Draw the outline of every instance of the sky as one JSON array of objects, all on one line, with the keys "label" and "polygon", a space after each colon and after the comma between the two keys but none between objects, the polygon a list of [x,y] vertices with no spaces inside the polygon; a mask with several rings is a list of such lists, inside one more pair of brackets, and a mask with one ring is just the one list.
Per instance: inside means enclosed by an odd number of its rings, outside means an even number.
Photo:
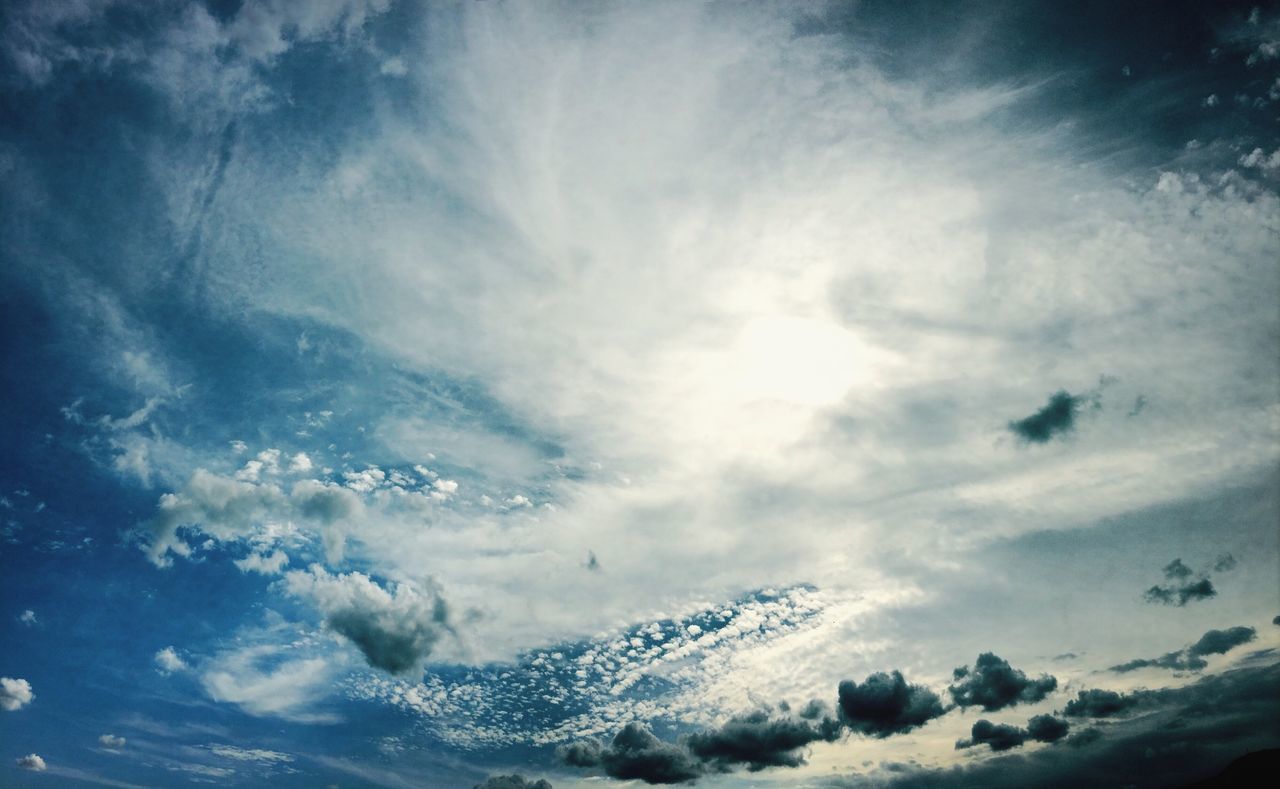
[{"label": "sky", "polygon": [[546,2],[362,0],[14,0],[0,8],[0,786],[597,787],[667,784],[727,787],[1185,786],[1280,745],[1280,6],[1250,2]]}]

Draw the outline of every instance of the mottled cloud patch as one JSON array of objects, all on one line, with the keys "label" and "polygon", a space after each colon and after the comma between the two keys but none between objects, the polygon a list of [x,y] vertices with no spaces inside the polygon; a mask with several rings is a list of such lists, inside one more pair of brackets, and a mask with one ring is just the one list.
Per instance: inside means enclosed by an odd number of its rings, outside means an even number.
[{"label": "mottled cloud patch", "polygon": [[113,750],[118,750],[122,748],[126,745],[126,738],[107,733],[99,736],[98,741],[102,747]]},{"label": "mottled cloud patch", "polygon": [[1208,665],[1203,656],[1224,654],[1232,649],[1255,639],[1257,630],[1250,627],[1238,626],[1221,630],[1209,630],[1195,643],[1182,650],[1167,653],[1157,658],[1132,660],[1109,668],[1113,672],[1124,673],[1143,668],[1163,668],[1173,670],[1200,671]]},{"label": "mottled cloud patch", "polygon": [[19,678],[0,677],[0,709],[12,712],[20,709],[33,701],[35,697],[31,685],[27,680]]},{"label": "mottled cloud patch", "polygon": [[394,584],[384,588],[362,573],[331,574],[317,564],[304,571],[292,571],[286,575],[286,587],[291,594],[313,602],[321,612],[328,627],[349,640],[358,648],[371,666],[395,674],[407,675],[420,670],[439,640],[451,630],[448,608],[443,598],[433,589],[419,590],[408,583]]},{"label": "mottled cloud patch", "polygon": [[1078,414],[1085,402],[1089,399],[1089,395],[1072,395],[1063,389],[1051,395],[1046,405],[1031,415],[1008,423],[1008,429],[1025,442],[1043,444],[1058,436],[1069,433],[1074,429]]},{"label": "mottled cloud patch", "polygon": [[840,720],[853,731],[875,737],[882,738],[912,730],[945,713],[944,707],[936,694],[924,686],[908,684],[899,671],[888,673],[878,672],[871,675],[861,684],[851,680],[842,681],[838,687],[838,703]]},{"label": "mottled cloud patch", "polygon": [[992,653],[984,653],[979,655],[973,667],[962,666],[955,669],[953,673],[954,682],[948,689],[954,702],[961,707],[978,706],[987,711],[994,711],[1020,703],[1033,703],[1041,700],[1057,688],[1057,678],[1046,674],[1036,679],[1028,678],[1025,673],[1012,667],[1007,661]]}]

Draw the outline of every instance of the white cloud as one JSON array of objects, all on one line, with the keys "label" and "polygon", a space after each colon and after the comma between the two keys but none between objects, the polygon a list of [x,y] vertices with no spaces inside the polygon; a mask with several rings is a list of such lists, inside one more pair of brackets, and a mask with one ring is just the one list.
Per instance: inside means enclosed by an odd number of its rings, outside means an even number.
[{"label": "white cloud", "polygon": [[234,704],[250,715],[279,717],[288,720],[305,723],[335,723],[338,719],[334,714],[313,711],[312,707],[329,693],[334,676],[334,668],[323,657],[293,657],[290,650],[272,645],[255,645],[219,653],[205,666],[200,675],[201,684],[209,697],[215,701]]},{"label": "white cloud", "polygon": [[34,700],[35,696],[28,681],[20,678],[0,677],[0,709],[12,712],[20,709]]},{"label": "white cloud", "polygon": [[295,474],[308,472],[312,470],[313,466],[312,462],[308,455],[302,452],[298,452],[290,459],[289,468],[289,472]]},{"label": "white cloud", "polygon": [[98,741],[103,747],[114,750],[118,750],[122,748],[126,745],[126,738],[107,733],[99,736]]},{"label": "white cloud", "polygon": [[1249,153],[1240,157],[1239,164],[1244,167],[1261,169],[1265,172],[1280,170],[1280,147],[1268,155],[1262,148],[1256,148]]},{"label": "white cloud", "polygon": [[294,757],[288,754],[276,751],[264,749],[249,749],[228,745],[209,745],[209,750],[218,756],[236,761],[268,763],[290,762],[294,761]]},{"label": "white cloud", "polygon": [[21,757],[16,760],[17,766],[23,769],[34,771],[43,771],[47,770],[47,764],[42,757],[34,753]]},{"label": "white cloud", "polygon": [[26,609],[20,614],[18,618],[21,623],[28,626],[32,626],[38,623],[38,618],[34,611],[30,609]]},{"label": "white cloud", "polygon": [[166,675],[168,674],[186,671],[189,667],[185,661],[180,657],[172,646],[167,646],[157,651],[153,657],[153,660],[159,672]]},{"label": "white cloud", "polygon": [[243,572],[254,572],[264,575],[272,575],[279,574],[284,566],[288,564],[289,558],[283,551],[277,550],[267,554],[255,552],[250,554],[242,559],[234,560],[234,564]]}]

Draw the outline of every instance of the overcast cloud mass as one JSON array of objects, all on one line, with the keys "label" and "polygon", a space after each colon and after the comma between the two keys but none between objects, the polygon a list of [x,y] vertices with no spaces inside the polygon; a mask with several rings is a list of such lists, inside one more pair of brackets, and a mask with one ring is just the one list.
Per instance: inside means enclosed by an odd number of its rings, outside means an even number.
[{"label": "overcast cloud mass", "polygon": [[747,3],[340,0],[17,0],[0,4],[0,781],[0,786],[597,787],[623,781],[729,786],[1185,785],[1217,775],[1239,758],[1280,747],[1280,353],[1280,8],[1257,2],[942,3],[919,0]]}]

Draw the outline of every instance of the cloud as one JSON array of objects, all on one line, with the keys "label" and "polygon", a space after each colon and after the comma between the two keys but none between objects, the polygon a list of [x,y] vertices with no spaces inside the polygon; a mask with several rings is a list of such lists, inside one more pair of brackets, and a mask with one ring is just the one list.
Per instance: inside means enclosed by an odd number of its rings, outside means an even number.
[{"label": "cloud", "polygon": [[994,751],[1002,751],[1021,746],[1029,738],[1027,731],[1018,727],[1005,724],[995,724],[985,719],[981,719],[973,724],[970,739],[959,740],[955,744],[956,749],[970,748],[977,745],[986,744]]},{"label": "cloud", "polygon": [[294,757],[289,754],[267,749],[250,749],[227,745],[211,745],[207,748],[213,753],[223,758],[244,762],[253,762],[269,764],[274,763],[285,763],[294,761]]},{"label": "cloud", "polygon": [[1058,741],[1067,735],[1070,727],[1068,722],[1052,715],[1043,714],[1032,717],[1028,722],[1027,730],[1030,737],[1038,741],[1050,743]]},{"label": "cloud", "polygon": [[1057,678],[1046,674],[1037,679],[1030,679],[1022,671],[1012,668],[1008,662],[992,653],[982,653],[978,657],[973,668],[962,666],[955,669],[953,673],[954,683],[948,688],[954,703],[962,707],[980,706],[987,711],[993,711],[1021,703],[1033,703],[1041,700],[1057,688]]},{"label": "cloud", "polygon": [[28,681],[20,678],[0,677],[0,709],[12,712],[20,709],[34,700],[35,696]]},{"label": "cloud", "polygon": [[98,741],[102,746],[109,749],[116,750],[123,748],[126,744],[126,738],[107,733],[99,736]]},{"label": "cloud", "polygon": [[18,620],[23,624],[29,626],[33,626],[38,623],[38,618],[34,611],[30,609],[26,609],[19,615]]},{"label": "cloud", "polygon": [[498,775],[492,776],[482,783],[475,785],[474,789],[553,789],[552,783],[544,779],[527,779],[523,776],[518,774]]},{"label": "cloud", "polygon": [[1132,695],[1123,695],[1114,691],[1102,689],[1089,689],[1079,691],[1076,698],[1065,704],[1064,714],[1070,717],[1090,717],[1095,718],[1112,717],[1128,710],[1139,702],[1139,697]]},{"label": "cloud", "polygon": [[47,765],[44,759],[38,755],[34,753],[21,757],[16,760],[17,766],[23,769],[34,771],[43,771],[47,770]]},{"label": "cloud", "polygon": [[328,627],[351,641],[363,654],[370,665],[393,674],[409,675],[420,671],[440,639],[452,631],[447,605],[436,589],[430,587],[422,591],[407,583],[393,584],[384,589],[362,573],[331,574],[318,565],[313,565],[306,571],[292,571],[286,574],[286,587],[291,594],[310,601],[320,610]]},{"label": "cloud", "polygon": [[844,680],[838,685],[838,709],[840,720],[853,731],[879,738],[910,731],[945,713],[940,700],[936,694],[924,686],[908,684],[899,671],[888,673],[878,672],[870,675],[860,686],[856,681]]},{"label": "cloud", "polygon": [[335,723],[340,719],[333,714],[312,711],[312,707],[329,693],[333,680],[333,668],[325,659],[318,657],[295,657],[289,648],[267,644],[226,651],[217,655],[203,666],[199,679],[207,695],[215,701],[234,704],[248,714],[262,717],[271,716],[302,723]]},{"label": "cloud", "polygon": [[242,572],[254,572],[264,575],[274,575],[279,574],[284,566],[288,564],[290,558],[282,551],[276,550],[268,554],[253,552],[241,559],[232,561]]},{"label": "cloud", "polygon": [[607,747],[596,740],[586,740],[557,748],[557,757],[567,765],[577,767],[600,767],[611,777],[623,780],[637,779],[652,784],[665,784],[680,783],[694,780],[705,773],[702,765],[685,747],[660,740],[644,724],[632,722],[623,727]]},{"label": "cloud", "polygon": [[[1143,595],[1146,602],[1183,607],[1190,602],[1216,597],[1217,593],[1209,577],[1208,570],[1201,572],[1196,580],[1190,580],[1196,573],[1179,558],[1176,558],[1162,569],[1168,584],[1151,586]],[[1229,553],[1224,553],[1217,558],[1212,566],[1213,570],[1219,572],[1229,572],[1237,566],[1237,560]]]},{"label": "cloud", "polygon": [[159,672],[163,674],[168,674],[186,671],[189,667],[185,661],[180,657],[172,646],[167,646],[157,651],[153,657],[153,660]]},{"label": "cloud", "polygon": [[774,766],[796,767],[806,763],[800,749],[816,741],[834,742],[840,736],[841,727],[838,721],[828,718],[815,722],[787,717],[773,718],[765,711],[758,711],[743,716],[732,718],[720,728],[693,734],[685,739],[685,744],[694,755],[713,769],[724,770],[744,763],[751,772]]},{"label": "cloud", "polygon": [[1047,404],[1033,415],[1008,423],[1008,429],[1026,442],[1042,444],[1046,443],[1056,436],[1071,432],[1074,428],[1077,415],[1083,403],[1089,398],[1085,395],[1075,396],[1065,391],[1059,391],[1051,395]]}]

